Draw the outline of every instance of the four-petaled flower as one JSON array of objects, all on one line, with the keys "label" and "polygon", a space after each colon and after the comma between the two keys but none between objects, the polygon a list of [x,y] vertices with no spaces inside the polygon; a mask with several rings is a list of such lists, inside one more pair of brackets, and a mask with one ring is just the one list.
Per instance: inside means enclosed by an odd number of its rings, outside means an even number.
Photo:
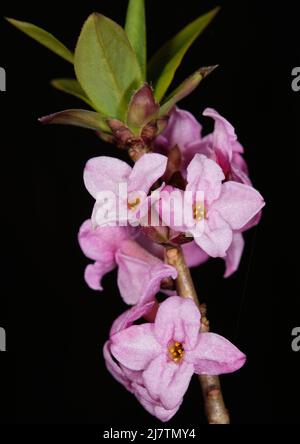
[{"label": "four-petaled flower", "polygon": [[[220,166],[212,160],[201,154],[196,154],[190,163],[187,168],[187,183],[186,190],[182,192],[178,190],[183,196],[180,200],[185,201],[185,193],[192,197],[193,207],[193,211],[192,216],[194,220],[192,225],[189,218],[187,224],[183,224],[179,229],[192,234],[196,243],[211,257],[224,257],[233,241],[234,233],[240,230],[257,215],[265,204],[262,195],[251,186],[233,181],[223,182],[225,178],[224,174]],[[166,187],[161,194],[161,200],[169,199],[168,193],[170,189],[174,191],[173,187]],[[172,218],[167,214],[167,223],[174,221],[174,213]],[[197,201],[197,193],[201,192],[201,201]],[[174,230],[179,227],[170,225]],[[159,200],[157,206],[162,204]]]},{"label": "four-petaled flower", "polygon": [[102,156],[90,159],[87,163],[84,172],[84,181],[87,189],[96,201],[92,217],[93,226],[115,226],[117,223],[125,225],[128,221],[133,225],[138,225],[140,217],[140,213],[143,207],[147,208],[147,196],[153,184],[164,175],[167,164],[167,158],[163,155],[152,153],[142,155],[132,168],[125,162],[118,159]]},{"label": "four-petaled flower", "polygon": [[200,333],[200,312],[193,300],[181,298],[177,296],[171,296],[160,305],[154,323],[148,323],[140,325],[132,325],[115,333],[112,330],[109,345],[110,352],[123,368],[139,373],[140,382],[153,402],[157,403],[167,410],[176,410],[180,404],[194,373],[198,374],[217,375],[238,370],[244,364],[246,357],[236,347],[224,338],[214,333]]}]

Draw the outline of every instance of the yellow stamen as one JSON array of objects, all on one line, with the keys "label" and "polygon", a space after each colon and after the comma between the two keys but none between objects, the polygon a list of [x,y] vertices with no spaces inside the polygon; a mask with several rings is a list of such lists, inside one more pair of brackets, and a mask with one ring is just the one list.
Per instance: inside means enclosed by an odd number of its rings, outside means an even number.
[{"label": "yellow stamen", "polygon": [[168,349],[169,355],[169,356],[175,363],[179,363],[182,359],[184,355],[184,349],[181,343],[177,341],[170,345]]},{"label": "yellow stamen", "polygon": [[193,216],[195,220],[200,221],[206,218],[206,209],[203,203],[195,203],[193,206]]},{"label": "yellow stamen", "polygon": [[130,210],[134,210],[141,202],[139,197],[137,197],[135,201],[131,202],[128,201],[127,204],[128,209]]}]

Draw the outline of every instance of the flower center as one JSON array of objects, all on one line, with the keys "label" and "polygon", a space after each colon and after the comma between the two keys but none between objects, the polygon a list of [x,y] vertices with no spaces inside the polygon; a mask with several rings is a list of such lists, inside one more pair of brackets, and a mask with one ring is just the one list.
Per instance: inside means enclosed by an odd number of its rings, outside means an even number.
[{"label": "flower center", "polygon": [[168,349],[169,355],[169,356],[175,363],[179,363],[182,359],[184,355],[184,350],[183,345],[179,342],[176,341],[170,345]]},{"label": "flower center", "polygon": [[195,203],[193,206],[193,216],[196,221],[200,221],[206,218],[206,209],[203,203]]},{"label": "flower center", "polygon": [[140,198],[138,197],[133,201],[131,202],[127,201],[127,206],[129,210],[133,210],[136,209],[136,208],[141,202]]}]

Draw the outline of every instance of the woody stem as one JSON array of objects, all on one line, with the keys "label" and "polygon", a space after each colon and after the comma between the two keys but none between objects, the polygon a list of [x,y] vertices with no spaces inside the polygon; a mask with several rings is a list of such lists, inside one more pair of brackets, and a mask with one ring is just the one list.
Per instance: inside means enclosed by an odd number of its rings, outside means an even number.
[{"label": "woody stem", "polygon": [[[176,286],[178,295],[185,298],[192,298],[198,307],[201,313],[201,332],[209,332],[209,323],[206,316],[206,307],[204,304],[200,304],[189,269],[186,264],[183,252],[180,246],[168,247],[166,250],[166,257],[168,264],[176,268],[178,275],[176,282]],[[229,414],[225,406],[221,389],[219,376],[200,375],[198,376],[202,390],[207,419],[209,424],[229,424],[230,422]]]}]

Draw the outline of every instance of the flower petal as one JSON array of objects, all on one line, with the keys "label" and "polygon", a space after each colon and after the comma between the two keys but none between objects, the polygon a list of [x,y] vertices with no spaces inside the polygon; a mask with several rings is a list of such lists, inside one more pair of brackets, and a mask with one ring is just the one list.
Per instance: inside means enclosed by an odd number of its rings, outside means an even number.
[{"label": "flower petal", "polygon": [[127,390],[132,391],[131,388],[131,382],[124,372],[121,366],[120,367],[112,357],[110,350],[110,344],[108,340],[104,345],[103,352],[106,367],[107,369],[116,380],[124,386]]},{"label": "flower petal", "polygon": [[150,153],[148,154],[144,154],[135,164],[129,177],[128,182],[128,192],[139,191],[145,192],[147,195],[152,185],[158,180],[158,179],[162,177],[166,169],[167,163],[167,157],[160,154]]},{"label": "flower petal", "polygon": [[140,304],[132,307],[120,315],[114,322],[111,328],[110,332],[110,336],[111,336],[121,331],[126,329],[132,325],[135,321],[145,316],[149,312],[150,312],[154,305],[154,302],[149,302],[145,304]]},{"label": "flower petal", "polygon": [[215,211],[210,211],[208,214],[208,220],[205,220],[204,227],[204,231],[198,235],[195,232],[194,237],[195,242],[211,257],[224,257],[226,253],[232,242],[232,230],[229,226],[219,214]]},{"label": "flower petal", "polygon": [[209,259],[209,255],[205,252],[193,241],[182,245],[182,247],[186,261],[188,267],[196,267],[204,263]]},{"label": "flower petal", "polygon": [[260,193],[250,186],[235,182],[230,181],[223,184],[221,194],[219,199],[213,203],[211,209],[216,210],[229,225],[234,230],[239,230],[244,226],[262,209],[265,204],[263,198]]},{"label": "flower petal", "polygon": [[192,363],[195,368],[195,373],[199,374],[216,375],[233,372],[239,369],[244,365],[246,358],[244,354],[231,343],[223,337],[213,333],[201,333],[195,349],[189,352],[187,352],[185,357],[186,361]]},{"label": "flower petal", "polygon": [[89,258],[95,260],[100,260],[104,262],[113,262],[115,254],[123,241],[130,238],[130,230],[126,227],[109,227],[93,228],[91,220],[86,220],[79,229],[78,240],[81,248],[84,254]]},{"label": "flower petal", "polygon": [[170,277],[175,280],[177,273],[175,268],[163,263],[157,259],[158,263],[153,263],[118,252],[116,259],[119,267],[118,272],[118,285],[122,297],[127,304],[142,304],[154,300],[156,294],[160,291],[161,281],[166,278]]},{"label": "flower petal", "polygon": [[184,212],[185,206],[185,194],[182,190],[168,185],[163,188],[160,193],[159,198],[155,203],[155,207],[156,211],[163,223],[163,226],[167,226],[171,228],[175,231],[182,232],[186,231],[186,225],[185,227],[186,220]]},{"label": "flower petal", "polygon": [[91,264],[86,267],[84,275],[85,280],[87,284],[90,288],[94,290],[98,290],[102,291],[103,289],[101,282],[103,276],[113,270],[116,266],[115,261],[108,262],[108,261],[103,262],[101,261],[97,261],[93,264]]},{"label": "flower petal", "polygon": [[156,417],[163,422],[167,422],[175,415],[179,408],[181,404],[179,403],[175,408],[171,409],[165,409],[162,404],[154,401],[150,396],[146,388],[142,385],[133,383],[132,389],[136,397],[144,408],[151,414]]},{"label": "flower petal", "polygon": [[246,225],[242,227],[241,231],[244,232],[254,227],[260,223],[262,216],[262,211],[261,211],[257,213]]},{"label": "flower petal", "polygon": [[144,324],[142,325],[134,325],[118,333],[114,334],[111,338],[111,351],[114,357],[123,365],[132,370],[144,370],[148,365],[160,352],[161,348],[155,337],[153,330],[153,324]]},{"label": "flower petal", "polygon": [[127,163],[115,158],[105,156],[101,156],[90,159],[85,166],[84,175],[84,182],[87,189],[92,196],[96,199],[99,192],[106,191],[111,191],[118,195],[118,184],[123,183],[127,181],[132,169]]},{"label": "flower petal", "polygon": [[233,152],[233,154],[232,163],[233,163],[235,167],[239,168],[240,170],[248,176],[249,176],[249,171],[248,166],[244,158],[241,154],[240,152]]},{"label": "flower petal", "polygon": [[179,364],[169,361],[166,355],[162,354],[152,361],[143,373],[143,377],[145,385],[150,394],[156,401],[161,402],[164,408],[169,409],[175,409],[182,401],[182,399],[189,385],[192,376],[194,372],[193,364],[184,361]]},{"label": "flower petal", "polygon": [[222,158],[226,159],[227,157],[229,164],[231,161],[233,148],[237,140],[237,137],[235,133],[234,127],[223,117],[215,110],[211,108],[206,108],[202,115],[213,118],[215,122],[215,126],[212,135],[212,145],[215,151],[220,154]]},{"label": "flower petal", "polygon": [[204,194],[205,203],[209,204],[219,197],[221,190],[222,181],[226,178],[225,177],[220,167],[217,163],[212,160],[201,154],[196,154],[187,169],[187,178],[188,184],[186,190],[189,191],[202,191]]},{"label": "flower petal", "polygon": [[170,341],[177,341],[183,343],[184,348],[188,350],[193,348],[197,342],[200,326],[200,312],[196,305],[192,299],[186,299],[176,296],[171,296],[161,304],[158,310],[154,326],[154,331],[157,338],[162,345],[166,347]]},{"label": "flower petal", "polygon": [[172,113],[169,120],[167,127],[162,134],[162,135],[167,141],[169,147],[172,148],[177,145],[180,149],[184,151],[184,149],[187,145],[200,139],[201,135],[202,128],[199,122],[195,118],[192,114],[186,111],[176,108]]},{"label": "flower petal", "polygon": [[232,243],[227,251],[225,259],[226,269],[224,276],[224,278],[226,278],[230,276],[238,269],[244,248],[244,244],[245,244],[242,233],[234,233]]}]

